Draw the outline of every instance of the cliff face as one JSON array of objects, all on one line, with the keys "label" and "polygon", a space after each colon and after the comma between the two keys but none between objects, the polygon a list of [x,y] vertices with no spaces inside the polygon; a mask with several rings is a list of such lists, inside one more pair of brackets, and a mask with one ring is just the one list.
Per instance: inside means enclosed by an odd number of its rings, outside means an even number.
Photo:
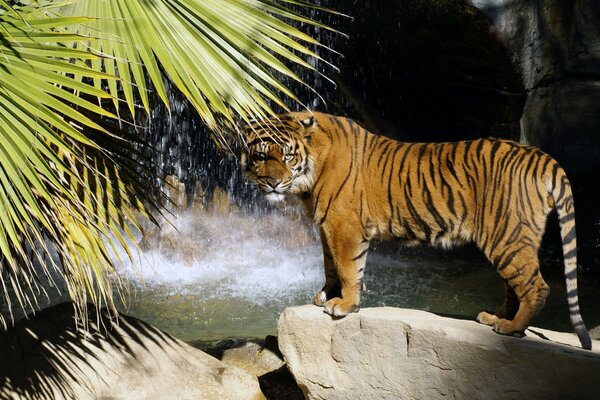
[{"label": "cliff face", "polygon": [[345,54],[340,64],[341,71],[336,80],[345,111],[364,121],[367,127],[379,133],[391,134],[401,139],[441,141],[491,136],[519,139],[519,121],[526,99],[520,72],[513,64],[511,55],[493,29],[493,21],[481,10],[467,3],[452,1],[423,0],[346,2],[329,0],[330,6],[353,17],[352,21],[342,20],[338,28],[349,35],[348,39],[337,38],[334,48]]}]

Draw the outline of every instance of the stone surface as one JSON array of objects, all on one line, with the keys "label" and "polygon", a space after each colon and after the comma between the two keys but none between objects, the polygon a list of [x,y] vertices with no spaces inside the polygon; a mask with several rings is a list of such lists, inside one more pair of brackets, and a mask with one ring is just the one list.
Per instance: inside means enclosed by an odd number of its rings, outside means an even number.
[{"label": "stone surface", "polygon": [[225,340],[206,350],[210,354],[227,364],[239,367],[257,376],[263,393],[268,400],[303,400],[304,396],[285,364],[281,352],[279,351],[277,337],[268,335],[264,340],[251,340],[253,341],[231,339]]},{"label": "stone surface", "polygon": [[[64,303],[44,310],[28,320],[19,320],[11,330],[0,333],[0,399],[127,399],[207,399],[263,399],[256,377],[236,367],[227,365],[201,351],[173,338],[156,328],[132,317],[120,316],[117,326],[109,321],[105,313],[101,313],[105,334],[95,333],[85,335],[82,330],[76,330],[71,303]],[[96,315],[92,313],[90,321],[96,321]]]},{"label": "stone surface", "polygon": [[264,340],[254,340],[250,341],[230,339],[219,343],[214,347],[206,351],[226,364],[239,367],[258,377],[277,370],[284,367],[284,363],[283,358],[277,346],[277,340],[274,336],[269,336]]},{"label": "stone surface", "polygon": [[339,320],[333,320],[319,308],[314,306],[287,308],[281,315],[278,326],[279,345],[290,370],[308,399],[436,399],[443,398],[466,399],[560,399],[564,398],[597,399],[600,387],[600,342],[594,341],[594,351],[582,350],[575,335],[531,328],[524,339],[497,335],[489,327],[470,321],[445,318],[424,311],[390,308],[368,308]]}]

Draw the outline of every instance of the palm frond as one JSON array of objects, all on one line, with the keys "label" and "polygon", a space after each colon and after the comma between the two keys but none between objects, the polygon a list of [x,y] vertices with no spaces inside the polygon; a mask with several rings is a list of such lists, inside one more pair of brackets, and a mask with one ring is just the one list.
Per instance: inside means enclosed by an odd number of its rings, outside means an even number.
[{"label": "palm frond", "polygon": [[[74,78],[117,80],[115,76],[92,69],[88,65],[104,57],[86,49],[65,47],[63,43],[78,40],[90,42],[92,38],[57,29],[44,18],[40,19],[37,10],[28,13],[22,9],[14,8],[18,15],[9,12],[0,16],[0,105],[0,280],[6,302],[17,301],[22,308],[36,310],[38,279],[52,279],[54,270],[65,276],[68,291],[81,310],[89,300],[99,305],[112,305],[115,261],[119,248],[127,249],[126,238],[132,237],[131,226],[135,227],[134,210],[145,210],[132,186],[127,186],[127,180],[120,179],[120,167],[110,159],[110,155],[91,138],[91,131],[107,136],[112,135],[96,121],[102,117],[115,119],[114,115],[93,102],[84,99],[81,94],[101,99],[111,99],[111,95]],[[89,18],[59,18],[60,23],[89,23]],[[61,260],[60,265],[45,255],[55,251]]]},{"label": "palm frond", "polygon": [[[35,310],[40,279],[53,280],[53,271],[64,277],[70,297],[75,301],[81,317],[88,301],[114,309],[114,295],[124,290],[115,272],[120,253],[132,257],[127,244],[138,226],[136,212],[148,215],[144,199],[151,196],[134,169],[127,166],[110,147],[131,145],[117,132],[107,129],[103,120],[119,121],[122,101],[134,119],[137,106],[150,111],[149,91],[154,90],[168,107],[169,97],[163,81],[165,74],[191,102],[209,128],[218,133],[234,129],[236,120],[273,115],[272,104],[287,110],[287,101],[299,101],[292,90],[282,83],[282,78],[304,84],[290,64],[314,71],[314,61],[322,60],[315,49],[322,45],[290,23],[307,24],[328,28],[284,6],[289,5],[323,9],[302,0],[273,1],[269,0],[97,0],[35,1],[28,5],[0,0],[0,287],[7,302],[16,301],[22,308]],[[59,261],[46,256],[54,251],[58,254]],[[118,284],[115,294],[111,282]]]},{"label": "palm frond", "polygon": [[[283,76],[303,84],[302,80],[289,66],[290,62],[312,71],[314,66],[307,59],[321,60],[320,55],[310,48],[319,45],[317,41],[288,22],[294,21],[328,28],[274,1],[264,0],[249,1],[241,0],[115,0],[110,2],[80,1],[60,9],[63,16],[87,16],[95,18],[87,24],[71,25],[67,30],[88,36],[99,35],[100,39],[94,43],[95,49],[112,57],[110,61],[103,60],[107,71],[118,73],[122,80],[122,88],[115,84],[110,85],[110,92],[116,100],[121,89],[133,116],[137,98],[149,110],[148,91],[153,88],[168,107],[168,96],[163,83],[163,70],[192,103],[208,127],[217,132],[232,127],[236,117],[273,115],[270,103],[287,109],[285,99],[299,101],[291,89],[281,83]],[[289,1],[290,4],[322,8],[303,1]],[[75,47],[90,45],[80,42]]]}]

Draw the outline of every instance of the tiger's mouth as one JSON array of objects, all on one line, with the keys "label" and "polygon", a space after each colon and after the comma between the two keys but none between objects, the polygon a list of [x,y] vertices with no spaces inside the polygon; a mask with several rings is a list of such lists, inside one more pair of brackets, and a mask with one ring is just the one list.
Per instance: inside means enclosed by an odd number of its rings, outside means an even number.
[{"label": "tiger's mouth", "polygon": [[274,188],[268,185],[260,185],[260,188],[263,193],[265,197],[269,202],[274,203],[284,200],[285,195],[288,191],[289,187],[283,188],[278,186]]},{"label": "tiger's mouth", "polygon": [[266,200],[270,202],[271,203],[276,203],[280,202],[284,200],[285,196],[284,194],[273,191],[272,192],[266,193],[265,196]]},{"label": "tiger's mouth", "polygon": [[268,201],[272,203],[277,203],[283,200],[288,192],[289,193],[290,186],[288,185],[282,186],[281,184],[274,186],[268,185],[259,185],[260,189],[263,193]]}]

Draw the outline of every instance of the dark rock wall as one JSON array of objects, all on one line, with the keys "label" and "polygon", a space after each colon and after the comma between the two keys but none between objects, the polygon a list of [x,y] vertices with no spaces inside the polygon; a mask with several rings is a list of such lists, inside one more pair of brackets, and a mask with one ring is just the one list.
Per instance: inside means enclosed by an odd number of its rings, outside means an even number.
[{"label": "dark rock wall", "polygon": [[339,89],[337,95],[343,98],[341,108],[376,132],[408,140],[434,141],[464,139],[491,136],[519,139],[519,121],[526,97],[520,74],[514,66],[509,53],[492,30],[492,20],[477,8],[459,1],[414,0],[332,1],[326,2],[333,8],[351,16],[353,20],[342,20],[336,27],[349,35],[348,39],[334,38],[335,48],[346,56],[339,62],[341,71],[335,78]]}]

